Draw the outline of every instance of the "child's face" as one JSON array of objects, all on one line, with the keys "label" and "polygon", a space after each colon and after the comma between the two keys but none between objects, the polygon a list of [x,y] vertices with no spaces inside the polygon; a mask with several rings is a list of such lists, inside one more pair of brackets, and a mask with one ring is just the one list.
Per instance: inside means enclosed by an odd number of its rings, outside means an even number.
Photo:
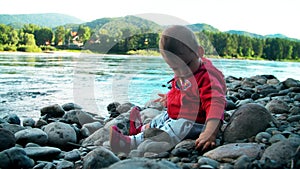
[{"label": "child's face", "polygon": [[197,58],[193,57],[178,57],[174,55],[173,56],[169,56],[163,55],[163,57],[166,62],[173,71],[176,76],[180,78],[186,78],[192,75],[193,75],[193,73],[191,69],[192,64],[196,61]]}]

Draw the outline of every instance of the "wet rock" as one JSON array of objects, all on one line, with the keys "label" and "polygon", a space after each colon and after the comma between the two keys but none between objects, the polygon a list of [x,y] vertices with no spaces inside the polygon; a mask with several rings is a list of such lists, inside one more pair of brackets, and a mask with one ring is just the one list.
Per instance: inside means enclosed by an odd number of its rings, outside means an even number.
[{"label": "wet rock", "polygon": [[96,121],[93,117],[93,116],[86,112],[81,110],[70,110],[72,111],[68,111],[63,117],[63,118],[66,122],[71,124],[74,123],[75,123],[81,126],[85,124],[94,122]]},{"label": "wet rock", "polygon": [[19,131],[15,133],[16,142],[19,144],[24,145],[30,142],[33,143],[35,143],[41,145],[46,145],[48,141],[48,136],[43,130],[36,128],[30,128],[32,129],[27,129]]},{"label": "wet rock", "polygon": [[14,146],[15,146],[16,140],[16,139],[13,133],[8,130],[0,128],[0,151],[2,151],[6,149],[8,149]]},{"label": "wet rock", "polygon": [[77,104],[73,103],[65,103],[67,104],[63,104],[62,107],[64,110],[65,111],[75,110],[79,109],[79,110],[83,108]]},{"label": "wet rock", "polygon": [[75,149],[71,151],[65,153],[64,159],[68,161],[76,161],[81,159],[81,155],[79,150],[77,149]]},{"label": "wet rock", "polygon": [[107,122],[104,127],[105,128],[108,130],[110,130],[110,128],[114,125],[116,125],[124,135],[129,135],[129,113],[125,113],[121,114],[115,118]]},{"label": "wet rock", "polygon": [[40,127],[44,126],[48,124],[47,121],[44,120],[40,118],[40,119],[37,120],[35,124],[36,129],[37,128],[42,128]]},{"label": "wet rock", "polygon": [[26,169],[32,168],[34,165],[34,161],[27,156],[25,151],[23,149],[15,147],[8,149],[1,152],[0,153],[0,168],[5,169],[17,169],[21,168]]},{"label": "wet rock", "polygon": [[45,160],[50,161],[57,158],[57,157],[61,152],[61,150],[59,148],[46,146],[44,147],[28,147],[24,148],[24,150],[29,157],[33,159]]},{"label": "wet rock", "polygon": [[0,128],[2,128],[8,130],[14,134],[19,131],[26,129],[25,127],[15,124],[3,123],[4,124],[0,124]]},{"label": "wet rock", "polygon": [[265,147],[263,144],[251,143],[230,143],[232,144],[227,144],[216,148],[205,153],[203,156],[219,161],[219,162],[223,161],[224,162],[231,162],[239,157],[243,155],[247,155],[248,157],[253,158],[260,157],[264,150],[264,146]]},{"label": "wet rock", "polygon": [[51,145],[56,146],[60,148],[67,148],[68,142],[75,143],[77,142],[77,137],[75,132],[73,128],[68,124],[67,124],[60,122],[53,122],[45,126],[44,131],[47,133],[48,137],[48,144]]},{"label": "wet rock", "polygon": [[120,161],[108,167],[108,169],[114,169],[118,168],[127,169],[132,169],[132,167],[142,169],[152,169],[156,168],[167,169],[181,169],[175,164],[165,160],[159,161],[143,158],[134,158],[132,159],[128,159]]},{"label": "wet rock", "polygon": [[272,144],[286,139],[286,137],[281,134],[276,134],[272,136],[269,140],[270,143]]},{"label": "wet rock", "polygon": [[268,159],[272,160],[281,165],[286,165],[290,163],[292,158],[295,153],[297,149],[300,144],[300,139],[298,138],[291,138],[289,139],[283,140],[275,143],[266,149],[261,158],[261,161],[266,161],[264,160]]},{"label": "wet rock", "polygon": [[90,152],[84,157],[83,162],[83,169],[99,168],[103,168],[108,167],[113,164],[121,160],[110,151],[102,147],[99,147]]},{"label": "wet rock", "polygon": [[206,157],[201,157],[198,161],[198,163],[200,166],[205,165],[209,165],[213,167],[214,168],[219,168],[217,167],[221,164],[217,161]]},{"label": "wet rock", "polygon": [[134,105],[134,104],[127,102],[128,103],[124,103],[120,105],[116,108],[116,111],[121,114],[124,113],[128,112]]},{"label": "wet rock", "polygon": [[291,78],[287,78],[286,80],[282,82],[286,88],[296,87],[300,87],[300,82],[296,80]]},{"label": "wet rock", "polygon": [[58,117],[62,117],[65,113],[64,109],[59,105],[57,104],[53,104],[55,105],[52,105],[44,107],[40,110],[41,114],[41,116],[47,115],[47,117],[52,117],[56,118]]},{"label": "wet rock", "polygon": [[250,158],[246,155],[243,155],[239,157],[236,161],[234,165],[234,169],[248,169],[252,168],[252,159]]},{"label": "wet rock", "polygon": [[266,85],[259,85],[255,87],[256,94],[257,93],[259,94],[263,96],[261,97],[264,97],[270,94],[274,93],[278,93],[279,91],[275,86],[264,84]]},{"label": "wet rock", "polygon": [[257,134],[255,138],[255,141],[259,143],[267,143],[271,137],[271,136],[272,135],[267,132],[261,132]]},{"label": "wet rock", "polygon": [[171,147],[170,143],[161,141],[161,142],[149,140],[146,140],[140,144],[137,149],[142,152],[146,152],[157,153],[165,152],[171,149]]},{"label": "wet rock", "polygon": [[239,140],[247,139],[253,136],[262,131],[265,131],[269,124],[272,120],[272,117],[268,110],[266,109],[262,106],[258,104],[247,104],[237,109],[233,114],[223,133],[225,142],[235,142]]},{"label": "wet rock", "polygon": [[86,132],[87,136],[88,136],[92,134],[96,131],[103,127],[103,124],[97,121],[96,122],[88,123],[84,124],[80,130],[82,131],[83,130],[87,130],[87,134]]},{"label": "wet rock", "polygon": [[144,122],[150,119],[150,120],[157,116],[157,115],[161,114],[162,111],[156,110],[158,109],[149,108],[147,109],[145,109],[140,112],[142,121]]},{"label": "wet rock", "polygon": [[87,138],[82,142],[82,146],[87,146],[94,145],[98,146],[103,145],[104,142],[109,140],[110,130],[106,128],[104,128],[104,127],[100,129],[95,132]]},{"label": "wet rock", "polygon": [[119,115],[121,114],[116,111],[117,107],[121,104],[117,102],[112,102],[114,103],[110,103],[107,107],[108,113],[110,114],[110,118],[114,118],[118,116]]},{"label": "wet rock", "polygon": [[22,121],[23,126],[26,127],[26,126],[30,127],[34,127],[35,125],[35,120],[31,118],[24,118]]},{"label": "wet rock", "polygon": [[4,117],[3,118],[7,123],[11,124],[15,124],[20,125],[21,123],[21,121],[19,117],[15,114],[9,114]]},{"label": "wet rock", "polygon": [[74,168],[74,164],[72,162],[65,160],[63,160],[57,164],[56,169],[73,169]]},{"label": "wet rock", "polygon": [[269,103],[268,102],[266,106],[265,106],[268,111],[275,114],[280,114],[289,113],[289,108],[288,104],[280,100],[271,100]]},{"label": "wet rock", "polygon": [[300,115],[293,115],[287,118],[288,123],[289,122],[293,122],[300,121]]}]

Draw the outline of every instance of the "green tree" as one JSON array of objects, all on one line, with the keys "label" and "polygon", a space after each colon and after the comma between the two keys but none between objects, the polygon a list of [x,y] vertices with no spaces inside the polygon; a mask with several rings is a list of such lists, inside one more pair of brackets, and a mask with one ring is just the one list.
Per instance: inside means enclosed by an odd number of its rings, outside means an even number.
[{"label": "green tree", "polygon": [[30,46],[36,46],[36,42],[35,41],[34,35],[29,33],[25,33],[24,36],[24,44]]},{"label": "green tree", "polygon": [[66,32],[65,28],[63,26],[59,26],[55,31],[55,45],[59,45],[59,44],[63,45],[65,42],[66,35],[65,37]]},{"label": "green tree", "polygon": [[87,39],[88,41],[91,35],[91,31],[90,28],[86,26],[80,25],[77,32],[78,32],[78,34],[80,42],[85,43],[86,43]]},{"label": "green tree", "polygon": [[12,28],[6,25],[2,24],[0,24],[0,44],[9,44],[9,34],[12,29]]},{"label": "green tree", "polygon": [[41,29],[40,26],[33,24],[26,24],[24,25],[23,25],[22,29],[24,33],[34,34],[35,32],[36,31],[40,29]]},{"label": "green tree", "polygon": [[9,39],[9,45],[14,45],[18,44],[19,40],[18,33],[16,30],[12,30],[11,33],[10,31],[8,35]]},{"label": "green tree", "polygon": [[46,45],[51,44],[53,37],[53,31],[49,28],[45,28],[47,27],[43,28],[42,28],[36,31],[35,31],[34,35],[35,35],[36,44],[39,46],[42,45]]}]

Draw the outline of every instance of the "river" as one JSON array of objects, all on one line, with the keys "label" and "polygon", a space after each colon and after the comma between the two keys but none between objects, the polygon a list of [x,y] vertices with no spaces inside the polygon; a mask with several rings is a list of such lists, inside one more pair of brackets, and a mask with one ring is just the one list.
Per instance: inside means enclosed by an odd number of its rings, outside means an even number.
[{"label": "river", "polygon": [[[129,101],[137,105],[143,106],[148,100],[156,98],[157,93],[163,93],[167,91],[167,87],[162,87],[166,82],[172,78],[172,72],[160,56],[152,56],[102,55],[75,53],[58,53],[50,54],[42,53],[38,54],[24,53],[0,53],[0,118],[9,113],[14,113],[21,117],[29,117],[36,118],[40,117],[40,108],[56,103],[61,105],[65,103],[74,102],[80,105],[87,111],[98,114],[102,116],[107,116],[106,106],[110,103],[116,101],[122,103]],[[300,80],[300,63],[288,62],[264,61],[236,60],[220,59],[211,59],[215,65],[223,72],[225,76],[246,77],[265,74],[269,74],[273,75],[282,81],[288,78],[292,78]]]}]

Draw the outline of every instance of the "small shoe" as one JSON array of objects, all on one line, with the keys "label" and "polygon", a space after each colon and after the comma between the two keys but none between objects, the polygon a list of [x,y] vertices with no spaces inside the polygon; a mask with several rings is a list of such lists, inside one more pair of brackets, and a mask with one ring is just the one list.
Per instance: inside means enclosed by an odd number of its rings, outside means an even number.
[{"label": "small shoe", "polygon": [[130,122],[129,131],[129,135],[135,135],[141,132],[141,131],[143,124],[140,113],[141,109],[140,107],[136,106],[132,108],[130,112]]},{"label": "small shoe", "polygon": [[130,152],[131,138],[128,136],[123,135],[120,130],[119,130],[117,126],[112,126],[110,132],[110,145],[113,152],[116,153],[123,152],[127,154]]}]

